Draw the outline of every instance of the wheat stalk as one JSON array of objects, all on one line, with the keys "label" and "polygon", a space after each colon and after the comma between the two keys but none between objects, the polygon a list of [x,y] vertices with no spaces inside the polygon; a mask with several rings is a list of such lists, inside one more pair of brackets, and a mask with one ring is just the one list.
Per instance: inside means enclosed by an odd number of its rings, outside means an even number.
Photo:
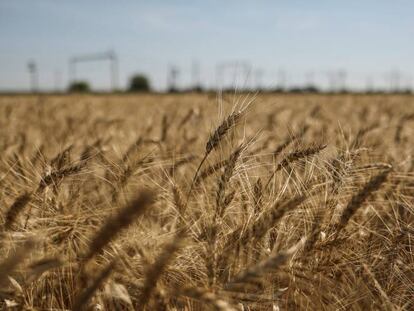
[{"label": "wheat stalk", "polygon": [[343,229],[347,224],[351,218],[373,192],[379,189],[386,180],[391,170],[386,170],[374,177],[360,190],[354,195],[353,195],[351,199],[347,205],[344,209],[340,218],[334,229],[337,236]]},{"label": "wheat stalk", "polygon": [[115,215],[109,218],[105,224],[100,229],[91,240],[88,250],[84,256],[84,260],[87,261],[102,250],[104,246],[110,242],[121,230],[131,225],[138,217],[142,215],[145,211],[154,201],[155,196],[153,192],[148,190],[142,190],[134,200],[133,200]]},{"label": "wheat stalk", "polygon": [[311,146],[303,149],[297,150],[294,151],[288,154],[277,166],[272,173],[267,182],[265,186],[265,188],[267,188],[275,175],[281,169],[286,167],[293,162],[295,162],[306,157],[315,155],[327,147],[327,145],[325,144],[318,144],[320,145]]},{"label": "wheat stalk", "polygon": [[228,283],[225,286],[226,289],[229,289],[237,283],[244,283],[248,282],[253,279],[261,277],[265,273],[269,272],[271,270],[275,270],[286,263],[303,245],[306,239],[302,238],[299,242],[287,250],[275,253],[264,260],[253,266],[243,271],[237,275]]},{"label": "wheat stalk", "polygon": [[0,288],[5,285],[8,281],[8,275],[11,275],[19,264],[20,264],[26,259],[29,252],[31,252],[35,245],[34,239],[26,240],[23,245],[19,247],[0,263]]},{"label": "wheat stalk", "polygon": [[110,275],[115,267],[115,261],[113,261],[107,265],[93,280],[91,284],[86,288],[76,297],[75,297],[73,305],[72,310],[84,310],[88,307],[88,303],[91,298],[92,298],[94,294],[99,288],[102,284]]},{"label": "wheat stalk", "polygon": [[238,311],[239,309],[233,306],[226,301],[220,298],[215,294],[207,289],[192,287],[186,287],[182,289],[179,289],[176,293],[177,296],[183,296],[188,297],[192,299],[200,301],[203,303],[211,305],[215,310],[220,311]]},{"label": "wheat stalk", "polygon": [[27,204],[31,201],[32,195],[31,193],[25,193],[21,195],[20,195],[9,208],[7,212],[6,213],[6,219],[4,224],[4,228],[7,230],[11,229],[16,220],[18,216],[24,209]]},{"label": "wheat stalk", "polygon": [[187,203],[189,198],[195,182],[198,176],[199,171],[210,153],[219,146],[220,143],[226,135],[228,131],[236,125],[243,115],[243,111],[237,111],[239,112],[234,112],[227,117],[216,129],[210,136],[206,144],[205,151],[204,155],[195,173],[192,181],[190,187],[189,191],[187,195]]},{"label": "wheat stalk", "polygon": [[180,248],[181,242],[184,236],[184,231],[179,230],[171,242],[168,243],[163,249],[161,253],[156,260],[151,266],[146,269],[145,274],[145,278],[144,285],[142,291],[140,303],[143,307],[148,303],[160,277],[165,270],[167,266],[170,262],[175,254]]}]

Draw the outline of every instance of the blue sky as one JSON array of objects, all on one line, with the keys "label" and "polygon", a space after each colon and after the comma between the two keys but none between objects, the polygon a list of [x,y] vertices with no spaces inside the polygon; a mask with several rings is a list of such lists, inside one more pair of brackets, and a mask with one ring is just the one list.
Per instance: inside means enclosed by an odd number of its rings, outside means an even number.
[{"label": "blue sky", "polygon": [[[179,68],[178,85],[185,86],[191,82],[192,63],[198,64],[201,79],[206,86],[214,86],[217,82],[217,64],[236,62],[248,64],[250,68],[245,75],[240,66],[223,72],[222,82],[236,86],[260,84],[267,86],[276,85],[284,72],[286,85],[297,85],[310,81],[327,86],[333,73],[343,69],[347,74],[347,86],[364,87],[368,82],[378,86],[387,85],[390,71],[399,72],[399,85],[412,85],[414,72],[414,2],[409,0],[343,1],[196,1],[110,1],[0,0],[0,89],[29,89],[28,59],[34,59],[39,69],[39,84],[42,89],[64,88],[67,84],[68,74],[68,59],[73,56],[115,49],[120,60],[119,79],[120,87],[125,87],[131,75],[138,72],[147,74],[155,88],[161,89],[166,87],[168,68],[173,65]],[[105,62],[92,62],[78,65],[76,78],[89,80],[95,89],[104,89],[110,87],[109,68]]]}]

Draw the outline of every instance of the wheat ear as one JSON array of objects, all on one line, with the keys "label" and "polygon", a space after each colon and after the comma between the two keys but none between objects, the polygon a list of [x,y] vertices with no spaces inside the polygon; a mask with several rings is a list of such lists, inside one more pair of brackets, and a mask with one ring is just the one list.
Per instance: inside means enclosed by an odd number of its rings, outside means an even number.
[{"label": "wheat ear", "polygon": [[386,180],[391,170],[390,169],[384,171],[371,179],[362,189],[353,196],[343,211],[340,217],[339,221],[335,227],[335,232],[337,236],[347,224],[351,218],[371,194],[373,192],[379,189]]},{"label": "wheat ear", "polygon": [[110,275],[115,266],[115,261],[113,261],[107,265],[97,276],[93,281],[90,286],[89,286],[84,290],[75,298],[72,310],[85,310],[87,307],[89,300],[90,300],[101,285]]},{"label": "wheat ear", "polygon": [[208,156],[220,143],[229,130],[235,126],[242,117],[243,112],[239,111],[240,112],[234,112],[227,117],[220,125],[210,136],[205,148],[205,153],[196,171],[192,181],[190,187],[189,191],[187,195],[187,203],[190,196],[199,172],[202,166],[206,160]]},{"label": "wheat ear", "polygon": [[84,260],[87,261],[93,257],[97,253],[101,251],[105,245],[109,243],[121,230],[127,227],[133,223],[138,217],[142,215],[147,208],[153,203],[155,197],[154,193],[148,190],[143,190],[139,195],[126,206],[122,209],[114,216],[109,218],[107,221],[96,234],[89,245],[89,248],[85,255]]}]

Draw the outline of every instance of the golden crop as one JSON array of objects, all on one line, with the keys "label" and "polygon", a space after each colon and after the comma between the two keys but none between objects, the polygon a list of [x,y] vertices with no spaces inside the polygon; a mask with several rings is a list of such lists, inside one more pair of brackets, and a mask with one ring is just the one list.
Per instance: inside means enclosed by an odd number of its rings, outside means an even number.
[{"label": "golden crop", "polygon": [[0,265],[0,306],[7,310],[304,310],[414,310],[414,97],[406,95],[223,95],[217,99],[213,96],[184,94],[180,95],[128,95],[0,96],[0,204],[1,208]]}]

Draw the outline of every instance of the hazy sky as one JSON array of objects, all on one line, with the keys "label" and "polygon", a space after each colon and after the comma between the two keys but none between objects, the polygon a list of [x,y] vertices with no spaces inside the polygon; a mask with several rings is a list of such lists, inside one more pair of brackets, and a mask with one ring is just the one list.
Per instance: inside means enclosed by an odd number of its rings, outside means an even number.
[{"label": "hazy sky", "polygon": [[[365,86],[368,82],[378,86],[388,83],[384,74],[392,70],[401,72],[400,84],[408,85],[414,72],[414,0],[306,1],[119,1],[0,0],[0,89],[29,89],[28,59],[35,59],[39,69],[39,83],[42,89],[66,88],[68,77],[68,59],[72,56],[105,51],[111,49],[115,50],[120,60],[120,86],[125,87],[130,76],[137,72],[146,73],[154,86],[161,89],[166,86],[168,68],[174,64],[180,71],[177,82],[184,87],[191,81],[192,64],[197,64],[202,82],[209,87],[215,85],[217,64],[228,62],[247,63],[251,68],[247,77],[238,66],[239,73],[235,79],[235,70],[229,68],[223,74],[223,80],[236,85],[259,83],[259,71],[263,85],[275,85],[285,71],[287,84],[291,85],[303,83],[307,80],[326,85],[329,81],[327,73],[340,70],[347,71],[347,83],[351,86]],[[79,63],[76,78],[89,80],[94,88],[108,88],[110,84],[108,63],[103,62]]]}]

